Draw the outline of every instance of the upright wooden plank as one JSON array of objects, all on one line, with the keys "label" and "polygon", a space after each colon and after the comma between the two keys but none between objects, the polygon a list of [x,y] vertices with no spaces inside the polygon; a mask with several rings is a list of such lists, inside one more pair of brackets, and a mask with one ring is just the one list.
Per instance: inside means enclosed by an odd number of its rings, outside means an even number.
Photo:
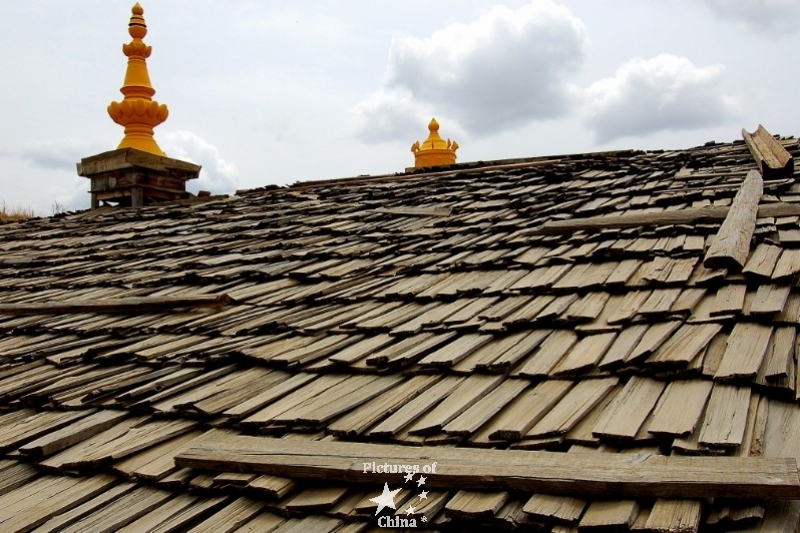
[{"label": "upright wooden plank", "polygon": [[791,290],[790,284],[765,284],[759,286],[756,292],[755,297],[750,307],[746,311],[753,315],[769,315],[779,313],[783,310]]},{"label": "upright wooden plank", "polygon": [[764,243],[760,243],[748,260],[742,272],[745,274],[751,274],[767,278],[771,277],[782,250],[780,247]]},{"label": "upright wooden plank", "polygon": [[649,515],[645,526],[645,530],[660,533],[696,533],[699,528],[702,512],[702,505],[700,501],[696,500],[672,499],[657,499]]},{"label": "upright wooden plank", "polygon": [[531,496],[524,506],[522,511],[535,518],[570,523],[576,523],[582,514],[586,504],[585,500],[579,498],[564,496],[559,496],[539,493]]},{"label": "upright wooden plank", "polygon": [[622,330],[606,352],[599,364],[600,370],[610,370],[624,365],[627,357],[638,343],[649,327],[645,324],[639,324],[635,325],[629,325]]},{"label": "upright wooden plank", "polygon": [[505,381],[478,401],[471,407],[445,425],[442,429],[445,433],[454,435],[467,436],[475,432],[485,423],[501,410],[528,387],[529,383],[525,380],[510,379]]},{"label": "upright wooden plank", "polygon": [[631,439],[635,436],[655,405],[664,389],[665,383],[644,377],[632,376],[621,392],[607,409],[593,430],[595,436],[614,439]]},{"label": "upright wooden plank", "polygon": [[613,500],[611,501],[594,501],[587,508],[578,525],[579,531],[624,531],[628,529],[636,518],[639,512],[639,504],[634,500]]},{"label": "upright wooden plank", "polygon": [[229,533],[244,525],[264,509],[264,504],[257,500],[245,497],[240,497],[205,519],[201,523],[190,529],[188,533],[202,533],[210,531],[222,533]]},{"label": "upright wooden plank", "polygon": [[788,377],[794,364],[796,339],[796,328],[792,326],[788,327],[777,327],[768,346],[766,357],[762,366],[765,379],[772,381]]},{"label": "upright wooden plank", "polygon": [[693,379],[674,381],[670,382],[655,409],[653,419],[649,422],[648,431],[657,435],[670,435],[675,436],[688,435],[694,431],[705,409],[706,402],[713,386],[712,381]]},{"label": "upright wooden plank", "polygon": [[741,313],[743,309],[747,287],[743,284],[728,284],[719,288],[716,294],[713,307],[709,314],[713,316],[720,315]]},{"label": "upright wooden plank", "polygon": [[563,397],[555,407],[551,410],[532,428],[527,432],[526,437],[544,437],[563,434],[567,432],[587,413],[602,400],[605,396],[618,382],[618,378],[607,378],[603,379],[590,379],[580,381]]},{"label": "upright wooden plank", "polygon": [[749,408],[751,391],[749,387],[739,387],[716,383],[712,391],[706,410],[704,420],[700,429],[699,442],[705,446],[714,447],[732,448],[742,444]]},{"label": "upright wooden plank", "polygon": [[491,519],[510,498],[510,494],[506,491],[479,492],[475,491],[460,490],[445,504],[445,515],[452,520],[464,521],[465,520],[472,520]]},{"label": "upright wooden plank", "polygon": [[786,499],[800,498],[800,480],[795,459],[756,457],[680,457],[645,454],[638,455],[605,453],[589,454],[460,448],[436,446],[419,447],[342,442],[221,435],[202,440],[176,458],[177,464],[182,467],[223,471],[258,472],[294,477],[352,482],[364,479],[366,468],[373,483],[396,482],[396,474],[373,469],[371,463],[380,461],[392,464],[420,464],[420,457],[430,466],[436,461],[436,473],[427,478],[426,486],[441,488],[512,490],[574,495],[577,487],[584,495],[607,495],[611,479],[615,496],[622,498],[651,496],[668,498],[723,497]]},{"label": "upright wooden plank", "polygon": [[442,367],[449,367],[466,357],[487,343],[492,340],[493,336],[489,335],[473,334],[468,334],[457,337],[453,342],[447,344],[423,358],[419,363],[421,366]]},{"label": "upright wooden plank", "polygon": [[708,344],[715,335],[722,329],[721,324],[684,324],[659,348],[645,360],[647,365],[686,365],[696,357]]},{"label": "upright wooden plank", "polygon": [[783,249],[772,274],[772,280],[781,280],[792,277],[800,271],[800,249]]},{"label": "upright wooden plank", "polygon": [[635,348],[630,352],[626,358],[626,363],[634,364],[646,359],[655,351],[660,348],[667,339],[671,337],[674,331],[681,325],[681,321],[673,320],[672,321],[662,322],[650,325],[647,330],[642,336]]},{"label": "upright wooden plank", "polygon": [[524,391],[499,414],[496,419],[490,422],[494,429],[489,435],[489,439],[514,440],[519,440],[540,420],[545,416],[573,385],[572,381],[564,380],[549,380],[538,383],[534,388]]},{"label": "upright wooden plank", "polygon": [[704,259],[704,265],[708,268],[727,268],[732,267],[740,269],[745,265],[749,252],[751,239],[754,234],[759,201],[763,193],[763,181],[761,175],[758,171],[751,171],[747,175],[735,197],[733,203]]},{"label": "upright wooden plank", "polygon": [[614,340],[617,334],[613,332],[587,336],[580,340],[560,362],[553,368],[552,373],[557,376],[570,375],[576,374],[594,367],[603,356],[608,348]]},{"label": "upright wooden plank", "polygon": [[414,376],[397,386],[393,387],[359,407],[338,418],[328,425],[328,431],[332,434],[338,436],[356,436],[412,400],[433,384],[438,378],[434,376]]},{"label": "upright wooden plank", "polygon": [[458,386],[466,380],[451,376],[446,376],[435,383],[421,394],[406,404],[367,432],[368,436],[374,438],[383,438],[392,436],[407,426],[424,412],[428,412],[439,402],[446,397]]},{"label": "upright wooden plank", "polygon": [[513,374],[528,377],[546,377],[556,365],[577,341],[578,337],[574,332],[567,330],[556,330],[549,335],[540,346],[538,350],[529,356],[518,370]]},{"label": "upright wooden plank", "polygon": [[504,381],[504,376],[490,376],[474,375],[465,379],[449,396],[433,409],[423,415],[409,427],[410,435],[425,435],[439,431],[447,424],[472,406]]},{"label": "upright wooden plank", "polygon": [[737,322],[734,327],[728,339],[727,348],[715,376],[717,380],[732,380],[755,377],[764,359],[773,329],[772,327],[753,323]]}]

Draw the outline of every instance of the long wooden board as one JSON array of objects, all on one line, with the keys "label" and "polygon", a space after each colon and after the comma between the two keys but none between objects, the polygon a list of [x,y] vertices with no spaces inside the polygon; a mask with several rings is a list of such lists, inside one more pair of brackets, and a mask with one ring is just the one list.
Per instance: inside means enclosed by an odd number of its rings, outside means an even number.
[{"label": "long wooden board", "polygon": [[426,466],[436,462],[436,471],[427,476],[426,486],[441,488],[515,490],[568,495],[613,495],[620,498],[650,496],[665,498],[721,497],[791,499],[800,498],[800,482],[795,458],[735,457],[688,457],[645,454],[568,454],[553,452],[405,446],[338,442],[301,441],[259,437],[218,435],[202,439],[175,458],[177,466],[227,472],[266,473],[294,478],[321,479],[370,484],[401,481],[398,474],[364,471],[367,463]]},{"label": "long wooden board", "polygon": [[[681,224],[692,224],[725,220],[730,208],[725,206],[703,206],[653,213],[637,213],[577,218],[548,222],[538,227],[519,231],[524,235],[541,235],[571,233],[581,230],[618,229]],[[759,205],[757,218],[772,217],[793,216],[800,215],[800,204],[794,203],[779,202]]]},{"label": "long wooden board", "polygon": [[703,263],[706,268],[727,268],[734,267],[740,269],[746,264],[758,214],[760,200],[763,193],[763,180],[759,171],[750,171],[741,186],[734,199],[730,209],[713,242],[706,254]]},{"label": "long wooden board", "polygon": [[82,313],[113,313],[140,312],[156,310],[165,310],[181,308],[210,308],[222,307],[228,304],[230,300],[226,294],[220,295],[207,295],[172,297],[140,297],[122,298],[111,300],[73,300],[23,304],[0,304],[0,314],[23,315]]}]

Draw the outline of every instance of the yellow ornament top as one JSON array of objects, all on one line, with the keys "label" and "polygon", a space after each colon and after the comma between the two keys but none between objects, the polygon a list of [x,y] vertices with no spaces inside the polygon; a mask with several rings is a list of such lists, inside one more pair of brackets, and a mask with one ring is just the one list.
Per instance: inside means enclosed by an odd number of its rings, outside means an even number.
[{"label": "yellow ornament top", "polygon": [[435,118],[432,118],[428,126],[430,132],[428,137],[421,145],[418,140],[412,145],[411,150],[415,155],[415,167],[424,167],[442,165],[450,165],[456,163],[456,155],[455,153],[459,146],[457,142],[442,139],[438,132],[439,125]]},{"label": "yellow ornament top", "polygon": [[143,8],[137,3],[133,6],[128,31],[133,41],[122,46],[122,51],[129,58],[123,86],[119,89],[124,96],[123,102],[112,102],[108,107],[108,113],[115,122],[123,126],[125,135],[118,148],[134,148],[159,155],[165,155],[153,138],[153,128],[166,120],[168,116],[167,106],[159,103],[151,98],[157,92],[152,88],[145,59],[150,56],[151,48],[142,41],[147,33],[147,29],[143,15]]}]

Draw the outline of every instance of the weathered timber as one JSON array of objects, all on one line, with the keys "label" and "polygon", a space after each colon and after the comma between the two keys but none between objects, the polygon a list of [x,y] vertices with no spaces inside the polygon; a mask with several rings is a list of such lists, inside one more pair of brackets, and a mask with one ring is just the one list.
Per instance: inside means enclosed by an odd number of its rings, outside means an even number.
[{"label": "weathered timber", "polygon": [[[725,219],[731,208],[724,206],[705,206],[701,207],[692,207],[676,210],[651,213],[641,213],[578,218],[549,222],[538,227],[519,231],[523,235],[541,235],[571,233],[582,230],[622,229],[629,228],[683,224],[693,224],[705,222],[713,222]],[[758,218],[769,217],[796,216],[800,214],[800,203],[776,202],[758,206]]]},{"label": "weathered timber", "polygon": [[793,156],[760,124],[756,131],[752,133],[742,130],[742,136],[765,179],[769,178],[790,177],[794,173]]},{"label": "weathered timber", "polygon": [[[646,454],[567,454],[551,452],[430,447],[416,447],[342,442],[290,441],[275,438],[219,435],[202,439],[175,458],[177,466],[217,471],[259,473],[299,478],[359,482],[379,483],[396,481],[397,474],[372,472],[371,463],[436,465],[436,471],[429,476],[426,485],[439,488],[517,490],[567,495],[613,495],[620,498],[650,496],[663,498],[726,497],[784,499],[800,499],[800,482],[795,458],[737,457],[689,457]],[[367,462],[370,466],[368,474],[363,473]]]},{"label": "weathered timber", "polygon": [[729,211],[712,244],[706,254],[703,265],[709,268],[734,268],[741,269],[745,264],[749,254],[751,241],[755,228],[759,202],[763,193],[763,179],[758,171],[750,171],[736,195]]},{"label": "weathered timber", "polygon": [[140,297],[122,298],[111,300],[72,300],[25,304],[0,304],[0,314],[17,315],[40,315],[76,313],[117,313],[140,312],[186,308],[213,308],[222,307],[228,304],[230,299],[226,294],[219,295],[207,295],[172,297]]}]

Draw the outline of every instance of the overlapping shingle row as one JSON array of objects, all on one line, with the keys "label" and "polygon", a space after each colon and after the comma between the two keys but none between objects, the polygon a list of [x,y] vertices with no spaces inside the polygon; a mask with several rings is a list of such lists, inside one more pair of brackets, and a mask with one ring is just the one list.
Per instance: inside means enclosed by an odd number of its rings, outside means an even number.
[{"label": "overlapping shingle row", "polygon": [[[85,531],[100,523],[137,530],[173,531],[214,526],[212,530],[366,530],[375,526],[375,482],[352,483],[178,467],[173,459],[210,435],[266,435],[288,439],[404,444],[424,451],[436,446],[624,454],[796,457],[800,447],[796,349],[800,296],[796,284],[800,265],[799,186],[793,176],[767,177],[760,204],[789,214],[758,217],[748,260],[741,271],[704,267],[703,258],[754,159],[743,142],[664,152],[617,152],[456,166],[443,171],[382,178],[309,183],[286,189],[253,190],[234,197],[132,210],[108,209],[0,226],[0,448],[5,454],[0,494],[4,528]],[[577,493],[572,497],[514,490],[456,490],[434,486],[416,510],[429,527],[463,529],[476,524],[514,529],[680,531],[763,527],[798,519],[796,503],[715,498],[599,499]],[[571,231],[563,223],[596,216],[608,222],[622,215],[640,217],[644,224],[601,224]],[[664,223],[665,215],[700,208],[716,214],[685,223]],[[191,305],[191,298],[225,294],[231,301],[220,308]],[[110,303],[135,298],[168,306],[118,310]],[[96,302],[94,311],[53,311],[54,303]],[[800,150],[796,139],[781,141],[792,154]],[[418,496],[409,489],[396,498],[407,503]]]}]

